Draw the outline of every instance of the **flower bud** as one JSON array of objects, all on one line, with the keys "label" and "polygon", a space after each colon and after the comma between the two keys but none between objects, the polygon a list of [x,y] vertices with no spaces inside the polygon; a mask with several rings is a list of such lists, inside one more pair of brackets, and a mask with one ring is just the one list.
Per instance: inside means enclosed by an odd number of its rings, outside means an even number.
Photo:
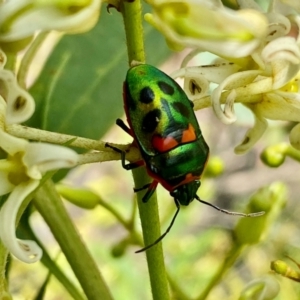
[{"label": "flower bud", "polygon": [[248,244],[253,244],[257,243],[265,237],[270,227],[277,217],[286,203],[287,193],[286,186],[282,183],[278,182],[274,182],[269,186],[259,189],[251,198],[247,208],[247,213],[251,213],[255,212],[264,211],[265,213],[264,215],[252,218],[241,218],[238,222],[234,230],[233,235],[235,240],[237,244],[241,245]]},{"label": "flower bud", "polygon": [[86,209],[91,209],[95,208],[98,204],[100,200],[100,197],[96,194],[90,190],[86,188],[76,188],[74,187],[61,184],[57,184],[59,185],[56,185],[56,189],[60,195],[68,201],[77,206]]},{"label": "flower bud", "polygon": [[239,300],[269,300],[273,299],[279,294],[280,288],[279,284],[276,279],[270,276],[266,276],[252,281],[244,288],[239,298]]}]

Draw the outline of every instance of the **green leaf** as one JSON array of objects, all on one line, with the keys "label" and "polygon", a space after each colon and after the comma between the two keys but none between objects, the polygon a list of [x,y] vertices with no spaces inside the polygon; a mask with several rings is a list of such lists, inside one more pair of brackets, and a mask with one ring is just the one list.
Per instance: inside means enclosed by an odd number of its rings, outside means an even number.
[{"label": "green leaf", "polygon": [[[122,86],[128,66],[128,62],[122,18],[116,10],[111,9],[112,14],[108,14],[103,6],[97,27],[88,33],[79,35],[66,35],[61,39],[48,59],[39,77],[30,90],[36,101],[36,110],[34,115],[29,121],[28,125],[37,128],[96,139],[100,138],[123,113]],[[157,64],[165,59],[170,53],[163,39],[156,30],[145,23],[145,31],[146,49],[149,59],[148,63]]]}]

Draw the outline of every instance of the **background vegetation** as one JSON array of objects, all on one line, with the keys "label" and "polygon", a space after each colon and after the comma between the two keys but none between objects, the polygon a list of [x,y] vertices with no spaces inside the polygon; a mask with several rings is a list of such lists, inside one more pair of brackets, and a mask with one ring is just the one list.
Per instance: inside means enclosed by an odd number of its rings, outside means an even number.
[{"label": "background vegetation", "polygon": [[[238,113],[244,122],[228,126],[223,125],[214,115],[210,107],[196,113],[205,138],[211,149],[211,160],[199,191],[200,197],[223,208],[236,211],[267,211],[265,217],[244,219],[223,214],[209,207],[195,202],[182,209],[171,231],[163,241],[166,274],[169,281],[172,299],[268,299],[299,299],[300,289],[299,283],[275,274],[270,269],[270,262],[279,259],[286,261],[286,254],[300,262],[299,209],[298,201],[300,176],[298,163],[289,157],[280,167],[272,169],[261,162],[260,155],[265,147],[287,141],[287,134],[290,124],[282,122],[273,123],[259,143],[246,155],[238,156],[233,153],[233,148],[241,139],[252,120],[247,111],[241,107]],[[121,14],[112,8],[109,13],[103,8],[97,27],[87,33],[79,35],[64,35],[55,46],[30,90],[37,104],[35,114],[26,125],[37,128],[120,144],[130,143],[131,139],[115,125],[115,118],[124,117],[122,98],[122,86],[128,66],[126,40]],[[75,205],[64,199],[64,204],[97,265],[114,299],[152,299],[145,253],[137,254],[133,252],[141,247],[140,223],[131,173],[123,170],[119,161],[114,161],[77,167],[64,178],[63,182],[72,186],[89,188],[99,197],[97,205],[89,209],[79,208],[86,205],[84,197]],[[70,267],[58,243],[45,223],[45,214],[35,201],[36,209],[30,208],[30,213],[24,215],[19,227],[19,236],[24,237],[32,236],[31,227],[47,252],[40,263],[27,265],[12,258],[9,265],[9,281],[11,293],[14,299],[75,299],[65,288],[65,284],[54,269],[54,261],[80,292],[82,288]],[[149,25],[144,22],[145,48],[147,63],[160,67],[168,73],[178,67],[182,54],[171,53],[162,37]],[[175,206],[168,192],[160,187],[157,192],[162,232],[167,227],[175,211]],[[257,280],[265,288],[266,278],[279,283],[280,291],[277,296],[271,297],[272,292],[262,298],[260,290],[242,298],[242,292],[252,280]],[[45,41],[46,47],[53,47],[53,38],[50,34]],[[54,178],[57,183],[65,174],[59,171]],[[168,299],[168,296],[154,297],[156,299]],[[32,70],[34,75],[36,67],[33,63]],[[78,245],[72,243],[70,250]],[[290,264],[296,271],[298,266]],[[131,230],[134,223],[136,231]],[[120,218],[127,224],[121,224]],[[99,295],[98,299],[106,299]]]}]

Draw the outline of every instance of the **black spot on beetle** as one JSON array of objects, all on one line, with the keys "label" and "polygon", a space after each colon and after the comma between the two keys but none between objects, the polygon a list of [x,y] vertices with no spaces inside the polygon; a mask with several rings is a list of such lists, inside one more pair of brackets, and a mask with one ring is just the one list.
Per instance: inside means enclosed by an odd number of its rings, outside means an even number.
[{"label": "black spot on beetle", "polygon": [[155,95],[153,91],[150,87],[145,87],[141,90],[140,95],[139,101],[145,104],[149,104],[150,103],[155,99]]},{"label": "black spot on beetle", "polygon": [[174,93],[174,88],[170,85],[162,81],[160,81],[159,80],[158,85],[162,92],[168,95],[173,95]]},{"label": "black spot on beetle", "polygon": [[181,102],[173,102],[172,105],[175,110],[183,116],[187,118],[191,117],[190,116],[190,108],[185,105]]},{"label": "black spot on beetle", "polygon": [[142,130],[147,133],[152,133],[156,128],[160,120],[161,116],[161,111],[158,109],[154,109],[146,114],[143,119],[142,122]]}]

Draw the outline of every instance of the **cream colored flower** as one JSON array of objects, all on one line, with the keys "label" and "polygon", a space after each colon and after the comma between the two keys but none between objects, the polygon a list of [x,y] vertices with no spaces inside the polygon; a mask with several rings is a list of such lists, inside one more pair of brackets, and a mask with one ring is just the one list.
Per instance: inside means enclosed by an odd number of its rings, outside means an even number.
[{"label": "cream colored flower", "polygon": [[[300,96],[299,92],[300,66],[300,17],[297,13],[298,6],[291,0],[288,5],[278,0],[270,1],[269,13],[263,13],[261,8],[252,0],[238,0],[241,9],[255,9],[268,20],[265,38],[260,40],[260,44],[247,55],[238,56],[235,52],[230,55],[225,51],[214,64],[207,66],[187,67],[187,63],[194,55],[189,56],[184,62],[181,69],[173,74],[174,77],[185,77],[185,90],[190,98],[195,101],[195,107],[200,108],[207,105],[207,100],[211,101],[212,106],[219,119],[226,124],[234,123],[237,118],[234,111],[234,103],[239,102],[245,105],[253,112],[255,120],[254,125],[246,134],[241,144],[235,148],[235,152],[240,154],[249,150],[264,133],[268,124],[266,119],[300,122]],[[300,149],[300,126],[297,125],[290,134],[291,145]],[[218,84],[216,88],[210,85],[211,83]],[[204,86],[205,94],[201,90],[202,85]],[[209,92],[209,86],[214,90]],[[221,51],[224,47],[220,46]]]},{"label": "cream colored flower", "polygon": [[0,42],[6,42],[17,41],[32,36],[36,31],[40,30],[44,31],[51,30],[57,30],[72,33],[77,33],[86,31],[90,29],[96,24],[100,12],[101,0],[70,0],[66,1],[36,0],[13,0],[0,3]]},{"label": "cream colored flower", "polygon": [[23,261],[28,263],[32,263],[40,259],[42,255],[42,251],[34,241],[22,240],[17,239],[15,233],[15,226],[17,213],[21,205],[26,197],[37,188],[44,173],[51,170],[63,168],[69,168],[75,165],[78,159],[77,153],[70,149],[60,146],[43,143],[31,143],[23,139],[14,137],[5,132],[4,128],[5,124],[6,103],[0,95],[0,117],[1,121],[0,132],[0,147],[7,155],[7,159],[0,159],[0,196],[10,193],[10,194],[0,210],[0,238],[2,242],[14,256]]},{"label": "cream colored flower", "polygon": [[261,40],[266,36],[267,20],[263,15],[254,10],[247,9],[235,11],[225,8],[220,0],[157,0],[149,1],[153,8],[153,14],[146,14],[145,19],[163,34],[172,48],[177,49],[188,47],[196,48],[227,56],[232,56],[239,57],[247,55],[257,48]]}]

